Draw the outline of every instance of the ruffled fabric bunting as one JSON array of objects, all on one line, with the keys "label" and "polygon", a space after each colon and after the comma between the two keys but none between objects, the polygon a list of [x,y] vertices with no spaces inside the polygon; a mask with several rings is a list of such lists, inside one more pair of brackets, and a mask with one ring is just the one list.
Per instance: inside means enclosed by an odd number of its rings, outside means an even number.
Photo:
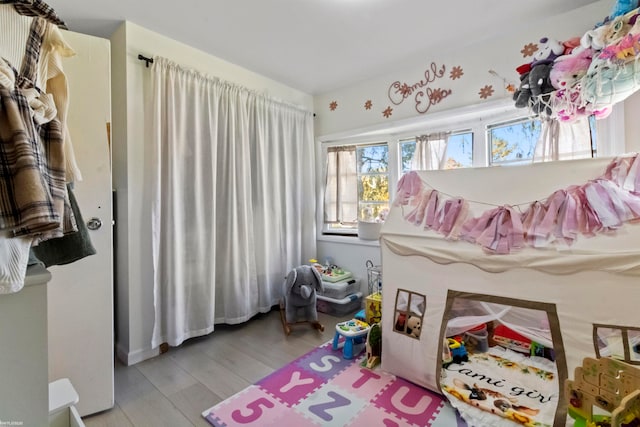
[{"label": "ruffled fabric bunting", "polygon": [[468,204],[466,200],[458,197],[458,198],[449,199],[444,202],[444,206],[437,212],[435,222],[432,227],[433,230],[438,232],[443,235],[448,239],[453,240],[458,240],[462,231],[462,227],[468,216]]},{"label": "ruffled fabric bunting", "polygon": [[481,246],[487,253],[506,254],[526,246],[541,248],[558,243],[572,245],[580,235],[590,237],[602,232],[614,231],[627,222],[640,221],[640,155],[633,154],[616,158],[608,166],[602,176],[582,185],[575,185],[556,191],[543,201],[533,201],[524,213],[520,213],[514,208],[507,205],[498,207],[485,212],[478,218],[469,217],[468,202],[461,197],[445,198],[436,190],[425,188],[418,174],[414,172],[404,176],[399,183],[396,204],[413,207],[403,218],[414,225],[437,232],[451,240],[461,239]]},{"label": "ruffled fabric bunting", "polygon": [[416,226],[421,226],[425,229],[435,231],[443,235],[446,239],[456,240],[459,238],[463,223],[465,222],[468,212],[468,204],[463,198],[452,198],[440,203],[441,197],[437,190],[426,189],[421,192],[420,196],[413,201],[414,208],[405,215],[405,220]]},{"label": "ruffled fabric bunting", "polygon": [[464,223],[462,229],[461,238],[470,242],[480,245],[486,252],[498,254],[506,254],[510,253],[512,249],[519,249],[525,246],[525,242],[522,222],[520,214],[511,206],[505,205],[485,212],[480,218],[472,218]]},{"label": "ruffled fabric bunting", "polygon": [[408,204],[417,196],[421,193],[423,185],[422,181],[417,172],[412,171],[403,175],[400,179],[397,186],[397,195],[393,205],[398,206],[403,206]]},{"label": "ruffled fabric bunting", "polygon": [[640,193],[640,155],[636,154],[626,156],[621,156],[614,159],[608,166],[604,174],[601,178],[607,180],[614,182],[616,185],[625,190],[634,193]]}]

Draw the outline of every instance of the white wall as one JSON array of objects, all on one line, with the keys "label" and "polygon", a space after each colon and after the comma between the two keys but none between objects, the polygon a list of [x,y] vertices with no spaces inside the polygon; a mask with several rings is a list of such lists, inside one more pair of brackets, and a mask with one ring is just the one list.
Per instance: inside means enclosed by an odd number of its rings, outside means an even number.
[{"label": "white wall", "polygon": [[148,178],[144,160],[150,149],[145,140],[145,121],[147,112],[144,101],[150,80],[150,70],[145,67],[145,63],[137,59],[139,53],[149,57],[156,55],[165,57],[181,65],[303,107],[309,110],[314,106],[311,96],[141,27],[131,22],[124,22],[111,38],[113,64],[112,68],[113,84],[113,171],[116,194],[117,220],[116,250],[117,340],[116,345],[118,357],[129,365],[158,354],[150,346],[154,320],[152,262],[151,257],[150,210]]},{"label": "white wall", "polygon": [[[505,34],[498,38],[478,44],[470,41],[469,46],[453,50],[447,43],[446,34],[442,34],[442,51],[417,54],[415,59],[404,64],[398,64],[397,71],[348,87],[314,97],[316,117],[316,136],[322,136],[367,127],[392,126],[398,120],[427,115],[431,113],[482,102],[477,92],[486,85],[492,85],[496,92],[485,101],[494,101],[499,98],[511,98],[511,94],[505,90],[503,78],[517,86],[520,80],[515,67],[531,61],[531,57],[525,58],[520,52],[525,44],[538,42],[540,38],[547,36],[560,40],[582,35],[608,14],[612,6],[612,0],[601,0],[568,13],[556,16],[541,23],[523,22],[518,34]],[[426,115],[416,112],[414,97],[410,97],[399,105],[393,105],[387,94],[392,83],[398,81],[412,85],[424,79],[425,70],[429,70],[432,62],[447,66],[445,75],[429,84],[430,88],[452,89],[452,94],[438,104],[431,106]],[[449,79],[449,71],[455,66],[461,66],[464,73],[461,78],[454,80]],[[384,118],[381,112],[389,106],[393,108],[392,117]],[[374,106],[369,110],[364,109],[364,103],[370,99]],[[339,106],[332,112],[328,107],[334,100]],[[491,75],[488,70],[494,70],[501,78]],[[455,31],[455,18],[451,24],[451,31]]]}]

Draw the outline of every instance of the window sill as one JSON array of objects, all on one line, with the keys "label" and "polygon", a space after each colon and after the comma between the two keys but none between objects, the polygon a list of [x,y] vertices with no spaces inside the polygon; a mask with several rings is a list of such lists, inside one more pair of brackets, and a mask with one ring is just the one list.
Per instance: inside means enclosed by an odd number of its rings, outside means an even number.
[{"label": "window sill", "polygon": [[353,245],[366,246],[379,247],[380,245],[379,240],[366,240],[360,239],[355,235],[347,235],[321,234],[317,236],[317,241],[322,241],[326,242],[339,243]]}]

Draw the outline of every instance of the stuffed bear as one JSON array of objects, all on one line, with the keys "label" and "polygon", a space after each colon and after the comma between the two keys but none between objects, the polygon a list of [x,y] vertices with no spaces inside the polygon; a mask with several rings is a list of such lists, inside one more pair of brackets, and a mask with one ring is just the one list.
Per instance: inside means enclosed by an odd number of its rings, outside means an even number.
[{"label": "stuffed bear", "polygon": [[316,291],[324,291],[321,276],[317,269],[308,265],[302,265],[290,271],[287,276],[284,285],[285,318],[288,323],[294,323],[302,321],[308,321],[316,324],[318,319],[316,305]]},{"label": "stuffed bear", "polygon": [[586,74],[592,61],[593,55],[593,50],[589,48],[576,51],[571,54],[561,56],[556,59],[550,72],[550,79],[551,83],[555,89],[567,89],[571,87]]},{"label": "stuffed bear", "polygon": [[421,328],[421,318],[410,314],[406,322],[406,333],[410,336],[416,338],[420,338]]}]

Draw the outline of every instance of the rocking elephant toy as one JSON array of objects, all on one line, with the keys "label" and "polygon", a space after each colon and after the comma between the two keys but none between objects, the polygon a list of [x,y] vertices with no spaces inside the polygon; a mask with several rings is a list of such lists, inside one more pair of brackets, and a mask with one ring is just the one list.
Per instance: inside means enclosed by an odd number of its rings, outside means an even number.
[{"label": "rocking elephant toy", "polygon": [[284,301],[281,305],[281,317],[285,334],[289,335],[291,331],[291,325],[297,324],[308,323],[314,328],[320,331],[324,331],[324,326],[319,323],[316,306],[316,292],[323,291],[323,286],[321,276],[317,269],[308,265],[302,265],[295,268],[289,272],[285,280],[283,289],[284,297]]}]

